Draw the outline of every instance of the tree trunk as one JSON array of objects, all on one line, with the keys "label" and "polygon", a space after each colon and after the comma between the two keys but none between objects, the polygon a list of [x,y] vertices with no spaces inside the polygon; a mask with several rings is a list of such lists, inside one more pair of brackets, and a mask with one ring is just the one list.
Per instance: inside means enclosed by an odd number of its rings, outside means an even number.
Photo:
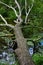
[{"label": "tree trunk", "polygon": [[15,27],[15,32],[16,40],[18,45],[18,49],[15,50],[16,53],[18,57],[18,59],[20,63],[20,65],[34,65],[34,64],[28,52],[26,45],[26,41],[23,35],[20,27],[20,23],[18,24],[16,24]]}]

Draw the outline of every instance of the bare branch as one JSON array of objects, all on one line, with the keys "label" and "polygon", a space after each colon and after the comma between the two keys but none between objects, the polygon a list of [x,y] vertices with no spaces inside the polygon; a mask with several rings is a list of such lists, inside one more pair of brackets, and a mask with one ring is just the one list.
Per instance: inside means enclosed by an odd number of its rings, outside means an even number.
[{"label": "bare branch", "polygon": [[[16,20],[17,22],[14,21],[16,23],[22,22],[22,19],[21,19],[21,9],[19,3],[17,2],[17,0],[15,0],[15,2],[19,10],[19,16],[18,14],[14,7],[10,6],[0,1],[0,4],[3,4],[5,6],[12,9],[14,11],[17,18],[17,20]],[[17,20],[18,20],[18,21]]]},{"label": "bare branch", "polygon": [[25,24],[27,21],[28,15],[29,15],[33,6],[33,3],[30,9],[29,7],[28,13],[26,15],[25,20]]},{"label": "bare branch", "polygon": [[15,21],[13,22],[20,23],[24,20],[21,19],[21,8],[17,0],[15,0],[15,2],[19,10],[19,12],[18,19]]},{"label": "bare branch", "polygon": [[2,4],[7,7],[12,9],[15,13],[15,14],[18,18],[18,16],[17,12],[14,7],[8,5],[0,1],[0,4]]},{"label": "bare branch", "polygon": [[13,21],[16,23],[18,23],[18,19]]},{"label": "bare branch", "polygon": [[[27,22],[28,15],[29,15],[33,7],[34,0],[32,0],[33,4],[32,2],[31,8],[30,6],[28,12],[26,11],[25,23]],[[25,6],[26,8],[26,4],[25,2]]]},{"label": "bare branch", "polygon": [[0,24],[0,26],[7,26],[13,29],[14,29],[15,26],[14,26],[10,24]]},{"label": "bare branch", "polygon": [[0,35],[0,37],[12,37],[14,35],[12,34],[3,34],[5,35]]},{"label": "bare branch", "polygon": [[27,0],[25,0],[25,9],[27,15]]},{"label": "bare branch", "polygon": [[6,25],[7,23],[7,21],[3,18],[1,14],[0,15],[1,19],[3,20]]},{"label": "bare branch", "polygon": [[19,11],[19,16],[21,16],[21,8],[18,2],[16,1],[18,0],[15,0],[16,5],[17,4]]},{"label": "bare branch", "polygon": [[1,19],[6,23],[4,24],[0,24],[0,26],[7,26],[13,29],[14,29],[15,26],[12,25],[7,23],[7,22],[4,17],[0,14]]}]

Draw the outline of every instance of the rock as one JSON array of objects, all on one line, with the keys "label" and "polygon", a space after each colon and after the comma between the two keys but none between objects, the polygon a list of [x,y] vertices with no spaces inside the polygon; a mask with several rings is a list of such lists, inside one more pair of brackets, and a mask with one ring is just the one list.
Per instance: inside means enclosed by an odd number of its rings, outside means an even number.
[{"label": "rock", "polygon": [[3,52],[2,55],[4,58],[8,55],[6,52]]},{"label": "rock", "polygon": [[34,55],[33,54],[33,48],[30,47],[29,50],[30,56]]},{"label": "rock", "polygon": [[9,57],[7,55],[6,60],[9,61]]},{"label": "rock", "polygon": [[2,55],[0,53],[0,59],[2,59]]}]

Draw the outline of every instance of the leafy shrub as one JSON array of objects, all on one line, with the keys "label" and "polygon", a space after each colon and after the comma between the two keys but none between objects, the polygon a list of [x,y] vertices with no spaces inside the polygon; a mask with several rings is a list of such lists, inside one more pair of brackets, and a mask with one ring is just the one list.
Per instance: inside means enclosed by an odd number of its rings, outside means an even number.
[{"label": "leafy shrub", "polygon": [[35,53],[32,58],[35,63],[35,65],[43,65],[43,55],[38,53]]}]

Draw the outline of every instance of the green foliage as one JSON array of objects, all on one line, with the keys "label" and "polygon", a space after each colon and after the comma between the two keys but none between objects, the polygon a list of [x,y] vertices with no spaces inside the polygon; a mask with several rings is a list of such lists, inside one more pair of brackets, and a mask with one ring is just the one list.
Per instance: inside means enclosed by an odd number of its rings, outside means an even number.
[{"label": "green foliage", "polygon": [[9,18],[14,20],[15,19],[16,19],[15,13],[11,10],[8,11],[8,16]]},{"label": "green foliage", "polygon": [[[30,21],[29,20],[28,25],[24,25],[23,23],[23,27],[24,26],[22,30],[23,32],[24,37],[27,38],[28,38],[32,37],[30,38],[35,40],[39,38],[43,37],[43,33],[42,35],[43,31],[43,1],[41,0],[35,0],[34,5],[30,13],[29,17],[28,17]],[[31,2],[31,1],[32,0],[28,1]],[[25,18],[25,16],[22,17]],[[26,28],[26,26],[27,26],[27,27]]]},{"label": "green foliage", "polygon": [[[27,19],[28,25],[26,25],[24,23],[25,16],[26,14],[25,14],[25,7],[24,6],[25,6],[25,2],[24,2],[25,0],[18,0],[18,2],[20,5],[21,6],[21,10],[22,10],[22,18],[23,18],[23,23],[22,26],[23,28],[22,28],[22,31],[25,38],[27,38],[36,41],[38,39],[43,37],[43,0],[35,0],[34,5],[28,17],[29,21]],[[16,16],[15,13],[12,10],[1,4],[0,4],[0,14],[2,14],[2,16],[4,16],[5,18],[8,21],[8,23],[16,25],[14,23],[11,22],[14,21],[14,19],[16,19]],[[43,65],[43,55],[40,54],[35,54],[33,55],[33,59],[36,65]],[[0,35],[5,35],[7,33],[7,34],[11,34],[11,33],[14,34],[13,32],[15,31],[12,31],[12,29],[6,27],[0,28],[0,31],[2,31],[0,32]],[[0,0],[1,1],[7,4],[12,6],[14,7],[17,5],[15,3],[14,0]],[[10,40],[12,42],[12,38],[10,37],[9,39],[8,37],[3,37],[3,39],[5,40],[5,42],[9,43]],[[32,0],[27,0],[27,10],[28,10],[28,7],[31,7],[31,4],[32,4]],[[18,61],[15,62],[15,65],[18,65]],[[8,64],[0,64],[0,65],[8,65]],[[3,22],[1,19],[0,23]],[[18,13],[18,8],[15,9],[17,10]],[[24,26],[27,26],[27,27],[24,27]],[[4,29],[6,29],[4,30]],[[5,30],[7,30],[5,31]],[[14,39],[14,38],[13,38]]]},{"label": "green foliage", "polygon": [[23,28],[22,31],[24,35],[25,38],[28,38],[32,36],[33,34],[33,28],[31,26],[30,28],[26,27],[28,28]]},{"label": "green foliage", "polygon": [[0,14],[4,15],[2,16],[7,16],[7,13],[5,12],[7,12],[5,7],[3,6],[2,8],[0,5]]},{"label": "green foliage", "polygon": [[35,65],[43,65],[43,55],[38,53],[37,53],[33,55],[33,60],[35,63]]},{"label": "green foliage", "polygon": [[[34,5],[30,13],[29,18],[30,19],[30,22],[28,23],[28,25],[25,26],[30,26],[30,27],[26,27],[22,29],[23,30],[24,37],[29,38],[29,37],[34,37],[35,36],[38,37],[38,35],[40,32],[43,32],[42,30],[43,30],[42,28],[43,28],[43,1],[42,0],[35,0]],[[0,5],[0,13],[5,17],[10,19],[10,22],[11,22],[11,20],[13,20],[16,19],[15,13],[11,9],[7,8],[6,6]],[[25,18],[25,7],[24,6],[25,6],[25,0],[18,0],[19,3],[22,9],[23,8],[23,10],[22,10],[22,17],[24,19]],[[1,1],[9,5],[15,6],[15,3],[14,0],[0,0]],[[32,3],[32,0],[27,0],[27,9],[28,9],[28,6],[31,6]],[[40,29],[41,26],[42,28]],[[35,27],[35,26],[37,26]],[[41,30],[42,29],[42,30]]]},{"label": "green foliage", "polygon": [[35,0],[35,2],[31,12],[29,16],[30,20],[33,24],[34,25],[35,25],[38,26],[36,25],[42,26],[43,24],[43,2],[40,0]]},{"label": "green foliage", "polygon": [[[35,0],[34,5],[30,13],[29,17],[28,17],[30,21],[28,22],[27,20],[28,24],[29,25],[25,25],[28,27],[23,28],[22,31],[24,35],[25,38],[33,38],[34,39],[35,38],[36,39],[43,36],[42,32],[43,34],[43,1],[41,0]],[[0,12],[5,18],[8,22],[9,23],[13,24],[12,21],[14,21],[15,18],[16,20],[16,16],[14,12],[10,9],[5,6],[1,5],[0,6]],[[23,24],[24,24],[25,14],[25,6],[24,8],[25,4],[25,0],[18,0],[19,5],[20,4],[22,11]],[[15,4],[14,0],[0,0],[9,5],[12,5],[14,8],[16,4]],[[33,0],[27,0],[27,11],[29,6],[31,7],[32,1]],[[18,8],[16,8],[16,9],[18,13]],[[15,25],[16,24],[14,24],[14,25]]]},{"label": "green foliage", "polygon": [[16,60],[15,65],[19,65],[19,62],[17,61]]}]

